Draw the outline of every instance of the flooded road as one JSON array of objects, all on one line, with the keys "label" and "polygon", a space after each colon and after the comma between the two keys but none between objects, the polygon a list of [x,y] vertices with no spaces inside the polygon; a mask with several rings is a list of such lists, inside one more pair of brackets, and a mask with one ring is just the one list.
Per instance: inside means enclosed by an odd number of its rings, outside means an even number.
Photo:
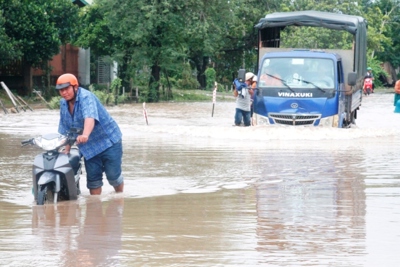
[{"label": "flooded road", "polygon": [[85,172],[81,178],[81,196],[75,201],[60,202],[56,205],[35,206],[31,189],[31,168],[34,156],[42,151],[34,147],[20,147],[20,141],[42,134],[57,131],[58,111],[37,110],[8,115],[0,114],[0,266],[249,266],[399,266],[400,220],[400,114],[393,113],[393,94],[375,94],[364,98],[355,128],[347,129],[258,126],[254,127],[232,127],[235,107],[234,102],[217,102],[212,118],[212,103],[170,103],[146,104],[149,124],[144,121],[141,103],[108,108],[123,130],[125,193],[116,195],[106,181],[102,196],[90,196],[86,185]]}]

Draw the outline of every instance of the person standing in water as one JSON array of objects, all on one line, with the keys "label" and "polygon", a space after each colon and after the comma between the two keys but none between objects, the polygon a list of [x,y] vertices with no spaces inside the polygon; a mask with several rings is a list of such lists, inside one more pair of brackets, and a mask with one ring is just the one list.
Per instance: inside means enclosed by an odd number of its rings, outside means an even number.
[{"label": "person standing in water", "polygon": [[[114,188],[117,193],[123,192],[124,186],[124,180],[122,174],[122,157],[123,153],[122,146],[122,134],[118,125],[98,99],[93,93],[79,86],[77,78],[72,74],[67,73],[62,75],[57,79],[56,88],[62,98],[60,102],[60,118],[58,130],[59,133],[65,135],[71,127],[83,129],[83,133],[76,138],[76,142],[84,159],[85,167],[87,174],[87,187],[92,195],[100,195],[102,191],[103,181],[103,171],[109,183]],[[66,145],[65,153],[69,153],[71,147]]]},{"label": "person standing in water", "polygon": [[251,124],[251,98],[253,95],[253,89],[251,86],[253,77],[256,76],[251,72],[247,72],[245,75],[245,82],[247,86],[246,87],[239,90],[235,86],[233,93],[236,98],[236,104],[235,117],[234,122],[236,126],[240,126],[243,119],[244,126],[250,126]]}]

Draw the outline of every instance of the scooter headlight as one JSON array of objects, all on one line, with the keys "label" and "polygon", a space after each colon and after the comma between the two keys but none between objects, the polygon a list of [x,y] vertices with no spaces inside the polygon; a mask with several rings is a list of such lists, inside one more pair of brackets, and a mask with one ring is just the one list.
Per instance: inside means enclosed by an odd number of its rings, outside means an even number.
[{"label": "scooter headlight", "polygon": [[48,134],[50,135],[45,135],[34,139],[36,145],[47,151],[57,149],[65,144],[67,140],[67,137],[59,134]]}]

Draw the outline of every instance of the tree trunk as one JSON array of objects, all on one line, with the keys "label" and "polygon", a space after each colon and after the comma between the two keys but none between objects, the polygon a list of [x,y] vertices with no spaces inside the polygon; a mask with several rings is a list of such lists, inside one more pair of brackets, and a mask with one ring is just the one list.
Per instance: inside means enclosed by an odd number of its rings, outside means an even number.
[{"label": "tree trunk", "polygon": [[159,90],[160,84],[160,73],[161,69],[160,66],[156,65],[153,65],[151,68],[151,75],[149,85],[149,89],[150,89],[148,98],[149,100],[149,102],[158,102],[160,94],[160,88]]},{"label": "tree trunk", "polygon": [[[164,74],[167,81],[168,87],[167,85],[167,90],[165,94],[166,99],[168,100],[173,99],[173,95],[172,93],[171,86],[168,75],[167,71],[165,69]],[[163,89],[163,94],[164,92],[164,91]],[[164,89],[164,87],[162,88]]]},{"label": "tree trunk", "polygon": [[25,88],[28,95],[32,94],[33,83],[32,76],[32,72],[31,65],[27,63],[24,60],[23,67],[23,72],[24,86],[24,90]]},{"label": "tree trunk", "polygon": [[195,62],[197,73],[197,79],[200,85],[200,87],[203,91],[206,87],[206,81],[205,72],[208,62],[209,58],[207,57],[197,57],[192,60]]},{"label": "tree trunk", "polygon": [[206,89],[207,85],[206,76],[205,77],[205,72],[207,68],[209,60],[209,57],[204,56],[202,59],[202,63],[201,76],[202,88]]},{"label": "tree trunk", "polygon": [[[130,59],[130,56],[125,55],[123,58],[123,63],[119,65],[118,66],[118,76],[122,81],[122,87],[124,87],[126,92],[127,91],[128,88],[130,92],[133,90],[131,84],[130,78],[127,72],[128,72],[128,67]],[[121,93],[120,91],[119,94]],[[122,88],[121,89],[122,91]]]}]

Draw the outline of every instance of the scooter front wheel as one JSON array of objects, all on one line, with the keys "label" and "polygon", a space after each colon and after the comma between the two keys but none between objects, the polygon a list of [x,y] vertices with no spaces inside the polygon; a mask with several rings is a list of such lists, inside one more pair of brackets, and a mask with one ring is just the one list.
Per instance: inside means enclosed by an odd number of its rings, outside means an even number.
[{"label": "scooter front wheel", "polygon": [[46,184],[38,187],[37,204],[38,205],[43,205],[47,202],[53,203],[51,202],[56,202],[57,195],[54,195],[53,190],[53,186],[50,185],[52,184]]}]

